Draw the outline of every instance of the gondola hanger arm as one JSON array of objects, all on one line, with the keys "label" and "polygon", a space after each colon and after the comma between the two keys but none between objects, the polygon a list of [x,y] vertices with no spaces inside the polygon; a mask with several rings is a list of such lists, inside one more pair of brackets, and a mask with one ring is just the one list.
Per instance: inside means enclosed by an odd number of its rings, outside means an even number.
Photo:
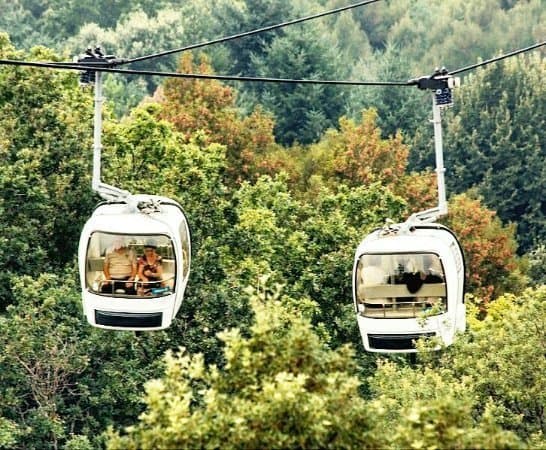
[{"label": "gondola hanger arm", "polygon": [[[116,201],[120,200],[125,201],[131,196],[130,192],[102,182],[101,179],[101,161],[102,145],[101,141],[102,129],[102,105],[104,101],[102,94],[102,75],[100,71],[84,70],[79,77],[82,84],[94,84],[94,105],[93,162],[92,189],[100,195],[104,199],[108,201]],[[113,63],[117,60],[113,55],[104,55],[99,47],[93,50],[90,48],[86,50],[85,54],[80,57],[77,62],[81,64],[99,67],[111,67]]]},{"label": "gondola hanger arm", "polygon": [[414,85],[423,90],[429,90],[433,91],[432,99],[433,111],[433,116],[432,121],[434,128],[435,156],[437,180],[438,198],[438,205],[433,208],[415,213],[410,216],[405,223],[405,227],[409,228],[414,225],[420,223],[431,223],[448,214],[448,209],[446,197],[445,176],[445,171],[443,155],[443,142],[441,120],[441,109],[453,106],[452,90],[456,87],[460,86],[460,78],[452,76],[446,68],[436,69],[431,76],[425,76],[407,81],[409,85]]}]

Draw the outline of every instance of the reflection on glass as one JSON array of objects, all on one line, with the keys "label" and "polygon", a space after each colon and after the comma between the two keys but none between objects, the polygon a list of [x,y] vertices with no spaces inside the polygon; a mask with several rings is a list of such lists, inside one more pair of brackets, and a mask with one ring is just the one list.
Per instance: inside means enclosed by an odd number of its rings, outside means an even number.
[{"label": "reflection on glass", "polygon": [[184,220],[180,225],[179,233],[182,246],[182,251],[183,265],[182,269],[184,278],[188,276],[189,268],[190,264],[190,245],[189,238],[190,234],[187,225]]},{"label": "reflection on glass", "polygon": [[162,235],[124,235],[98,232],[91,235],[87,251],[86,266],[86,281],[88,289],[95,293],[111,296],[130,297],[156,297],[173,293],[175,289],[175,279],[176,261],[172,242],[168,236]]},{"label": "reflection on glass", "polygon": [[427,253],[418,254],[368,254],[362,255],[358,263],[356,284],[358,302],[363,305],[362,312],[364,316],[397,318],[412,317],[433,308],[439,313],[446,308],[446,289],[444,269],[437,254]]}]

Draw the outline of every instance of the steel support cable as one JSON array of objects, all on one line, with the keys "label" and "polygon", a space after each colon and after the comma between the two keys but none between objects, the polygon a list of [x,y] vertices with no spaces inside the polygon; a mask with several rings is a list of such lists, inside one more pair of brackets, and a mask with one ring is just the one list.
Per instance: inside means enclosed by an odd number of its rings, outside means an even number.
[{"label": "steel support cable", "polygon": [[483,66],[514,56],[523,53],[536,49],[542,46],[546,45],[546,41],[542,41],[534,44],[525,48],[519,49],[494,58],[489,59],[485,61],[467,66],[453,71],[449,71],[449,75],[454,75],[477,68]]},{"label": "steel support cable", "polygon": [[[131,75],[143,75],[178,78],[211,79],[230,81],[239,81],[281,83],[320,84],[366,86],[413,86],[419,83],[416,78],[408,81],[370,81],[348,80],[325,80],[252,77],[223,75],[203,74],[187,74],[172,72],[163,72],[139,70],[119,69],[108,67],[90,66],[64,62],[34,62],[15,60],[0,59],[0,65],[24,66],[64,70],[93,71],[117,73]],[[536,49],[542,46],[546,45],[546,40],[524,48],[513,51],[488,60],[448,72],[449,75],[454,75],[523,53]]]},{"label": "steel support cable", "polygon": [[24,66],[64,70],[92,71],[124,74],[129,75],[141,75],[165,77],[178,78],[201,79],[210,79],[228,81],[261,82],[268,83],[281,83],[304,84],[327,85],[371,86],[405,86],[409,85],[407,81],[370,81],[348,80],[325,80],[303,79],[274,78],[262,77],[253,77],[222,75],[206,74],[194,74],[171,72],[164,72],[110,68],[75,64],[62,63],[32,62],[0,59],[0,65]]},{"label": "steel support cable", "polygon": [[381,0],[365,0],[357,3],[330,10],[300,18],[273,25],[267,26],[257,29],[207,41],[161,52],[131,59],[126,59],[115,63],[117,66],[146,60],[172,54],[196,49],[215,44],[223,43],[232,40],[257,34],[282,28],[288,26],[323,17],[377,2]]}]

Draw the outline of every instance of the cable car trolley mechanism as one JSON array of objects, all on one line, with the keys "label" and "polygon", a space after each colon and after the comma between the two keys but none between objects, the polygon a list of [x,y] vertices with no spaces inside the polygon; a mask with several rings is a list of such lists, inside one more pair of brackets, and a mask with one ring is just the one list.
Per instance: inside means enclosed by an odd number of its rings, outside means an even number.
[{"label": "cable car trolley mechanism", "polygon": [[447,213],[442,147],[441,122],[441,108],[452,105],[451,90],[458,80],[450,77],[445,70],[411,82],[422,89],[433,89],[433,117],[438,188],[438,207],[413,214],[402,224],[389,224],[365,237],[356,250],[353,268],[353,297],[358,326],[366,351],[385,353],[416,353],[415,341],[420,338],[438,338],[444,346],[452,345],[456,332],[464,332],[466,310],[464,302],[465,267],[462,249],[453,231],[435,221]]},{"label": "cable car trolley mechanism", "polygon": [[[92,188],[105,200],[97,206],[84,227],[80,238],[78,255],[84,315],[92,326],[116,330],[157,330],[169,327],[181,305],[189,276],[191,248],[190,231],[186,217],[180,204],[169,198],[146,194],[136,195],[100,182],[101,154],[101,72],[92,73],[81,77],[95,82],[94,151]],[[92,52],[88,50],[87,57],[79,61],[85,64],[108,65],[111,58],[105,57],[98,51]]]}]

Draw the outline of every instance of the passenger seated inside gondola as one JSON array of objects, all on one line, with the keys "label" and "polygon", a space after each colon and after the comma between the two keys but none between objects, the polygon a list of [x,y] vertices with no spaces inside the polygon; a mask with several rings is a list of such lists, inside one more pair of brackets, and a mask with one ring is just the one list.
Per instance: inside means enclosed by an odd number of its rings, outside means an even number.
[{"label": "passenger seated inside gondola", "polygon": [[134,252],[126,246],[123,238],[119,237],[114,240],[110,249],[106,251],[103,267],[105,281],[103,281],[100,289],[102,293],[117,294],[124,294],[133,295],[136,293],[134,283],[137,272],[136,258]]},{"label": "passenger seated inside gondola", "polygon": [[156,242],[153,240],[148,240],[144,246],[144,254],[138,258],[138,276],[140,283],[139,282],[138,295],[142,296],[149,295],[155,290],[162,287],[163,275],[162,257],[156,252],[157,246]]},{"label": "passenger seated inside gondola", "polygon": [[394,284],[404,284],[410,293],[416,293],[421,287],[424,281],[424,279],[420,255],[414,256],[403,255],[398,258],[394,280]]},{"label": "passenger seated inside gondola", "polygon": [[362,254],[357,266],[356,291],[359,311],[366,317],[385,318],[405,318],[416,317],[422,310],[437,305],[444,308],[446,300],[446,290],[441,261],[437,255],[430,253],[416,253],[412,254]]},{"label": "passenger seated inside gondola", "polygon": [[419,291],[423,284],[434,283],[444,283],[442,266],[437,255],[427,254],[420,255],[405,256],[398,258],[396,273],[394,277],[395,284],[404,284],[410,293],[415,293]]}]

